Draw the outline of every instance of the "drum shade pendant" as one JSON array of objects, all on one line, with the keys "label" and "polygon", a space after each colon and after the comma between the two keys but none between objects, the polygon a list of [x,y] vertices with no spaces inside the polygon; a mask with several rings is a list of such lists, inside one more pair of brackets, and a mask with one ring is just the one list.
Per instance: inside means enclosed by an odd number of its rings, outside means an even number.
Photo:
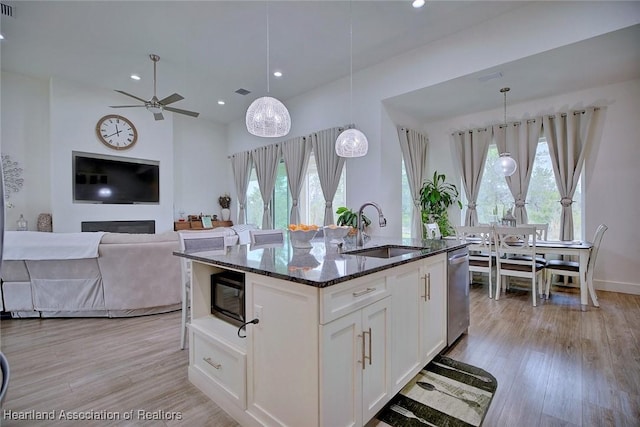
[{"label": "drum shade pendant", "polygon": [[[282,137],[289,133],[291,126],[291,120],[290,115],[285,105],[277,99],[269,96],[265,96],[257,99],[250,105],[246,113],[246,126],[249,133],[261,137]],[[269,84],[269,51],[269,6],[267,2],[267,95],[270,89]]]},{"label": "drum shade pendant", "polygon": [[[353,158],[356,157],[361,157],[367,154],[368,150],[368,141],[364,133],[354,128],[350,128],[343,131],[336,140],[335,146],[336,154],[341,157]],[[350,113],[353,117],[352,108],[353,110],[353,58],[352,35],[352,20],[351,1],[350,4]]]},{"label": "drum shade pendant", "polygon": [[[504,152],[499,155],[499,159],[495,162],[494,166],[494,170],[496,173],[506,177],[513,175],[517,169],[517,164],[515,160],[511,156],[509,152]],[[507,126],[506,113],[506,95],[510,88],[506,87],[499,90],[504,96],[504,117],[505,139],[505,147],[506,145]]]}]

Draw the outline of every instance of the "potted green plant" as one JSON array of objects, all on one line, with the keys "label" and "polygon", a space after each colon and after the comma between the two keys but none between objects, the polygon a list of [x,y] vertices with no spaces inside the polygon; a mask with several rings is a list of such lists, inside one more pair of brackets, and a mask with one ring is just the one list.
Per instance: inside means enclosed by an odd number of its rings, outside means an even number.
[{"label": "potted green plant", "polygon": [[446,182],[446,178],[444,174],[439,174],[435,171],[432,180],[428,180],[424,182],[420,190],[420,194],[422,221],[424,223],[437,223],[443,237],[454,234],[453,228],[449,221],[447,209],[454,204],[457,204],[461,210],[463,205],[459,199],[459,193],[457,187],[453,184]]},{"label": "potted green plant", "polygon": [[[336,225],[341,226],[348,226],[352,227],[352,232],[349,234],[356,234],[357,226],[357,214],[350,209],[346,207],[338,207],[336,211],[338,217],[336,221]],[[362,217],[362,230],[364,233],[364,229],[371,224],[371,220],[363,214]]]}]

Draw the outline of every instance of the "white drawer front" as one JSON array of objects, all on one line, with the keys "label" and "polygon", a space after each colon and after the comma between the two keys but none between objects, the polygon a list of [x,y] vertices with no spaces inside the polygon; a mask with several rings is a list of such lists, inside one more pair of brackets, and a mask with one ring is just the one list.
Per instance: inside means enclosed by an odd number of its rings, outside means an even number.
[{"label": "white drawer front", "polygon": [[352,281],[322,289],[321,307],[320,316],[320,323],[325,324],[342,316],[350,313],[360,308],[377,301],[389,295],[386,278],[382,273],[374,276],[368,276]]},{"label": "white drawer front", "polygon": [[246,355],[228,346],[220,341],[193,332],[193,351],[194,356],[193,365],[198,369],[207,375],[233,399],[244,409],[246,408]]}]

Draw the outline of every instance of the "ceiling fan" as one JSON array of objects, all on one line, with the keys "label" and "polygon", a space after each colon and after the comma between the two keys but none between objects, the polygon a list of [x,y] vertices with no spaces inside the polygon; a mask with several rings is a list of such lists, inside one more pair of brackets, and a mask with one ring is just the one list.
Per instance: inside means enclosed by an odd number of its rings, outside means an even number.
[{"label": "ceiling fan", "polygon": [[163,120],[164,118],[162,112],[164,110],[194,117],[198,117],[200,113],[191,111],[169,107],[168,105],[181,100],[185,98],[177,93],[170,95],[163,99],[159,100],[156,95],[156,64],[160,59],[159,55],[151,54],[149,56],[153,62],[154,70],[154,95],[150,100],[146,100],[121,90],[115,90],[115,91],[123,94],[143,102],[143,105],[129,105],[111,106],[111,108],[121,108],[144,107],[154,114],[155,120]]}]

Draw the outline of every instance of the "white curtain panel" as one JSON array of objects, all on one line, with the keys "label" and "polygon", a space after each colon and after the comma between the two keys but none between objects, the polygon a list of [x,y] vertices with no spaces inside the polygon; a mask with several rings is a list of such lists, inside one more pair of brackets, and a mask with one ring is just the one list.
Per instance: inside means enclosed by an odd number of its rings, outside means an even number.
[{"label": "white curtain panel", "polygon": [[286,141],[281,144],[282,154],[285,164],[288,180],[288,184],[292,199],[292,205],[290,215],[290,224],[298,224],[300,221],[300,213],[298,203],[302,185],[304,181],[311,152],[311,142],[305,137],[297,137]]},{"label": "white curtain panel", "polygon": [[271,202],[275,185],[278,164],[280,157],[280,149],[279,145],[270,145],[252,150],[252,156],[256,171],[257,178],[260,191],[264,204],[264,208],[262,222],[262,229],[273,229],[273,224],[271,210]]},{"label": "white curtain panel", "polygon": [[236,153],[231,156],[232,171],[233,171],[235,187],[238,200],[238,217],[236,223],[239,224],[246,224],[246,207],[247,191],[252,164],[251,152],[247,151],[246,152]]},{"label": "white curtain panel", "polygon": [[588,108],[583,111],[573,111],[565,114],[559,113],[553,115],[543,116],[543,132],[547,140],[556,183],[561,197],[562,210],[560,228],[560,240],[574,240],[572,209],[573,198],[584,162],[587,150],[594,145],[596,138],[600,138],[603,114],[601,108]]},{"label": "white curtain panel", "polygon": [[476,208],[476,204],[480,188],[481,180],[488,149],[492,136],[492,132],[491,128],[481,128],[468,131],[460,131],[452,134],[452,142],[454,154],[458,161],[459,171],[463,181],[463,185],[466,197],[468,201],[468,206],[465,217],[465,226],[474,226],[478,224],[478,217]]},{"label": "white curtain panel", "polygon": [[514,199],[515,208],[514,215],[518,224],[524,224],[528,223],[528,217],[526,207],[526,198],[531,177],[539,138],[541,133],[542,123],[542,118],[540,117],[534,119],[528,120],[523,124],[519,122],[509,123],[505,129],[504,125],[493,125],[494,139],[498,148],[499,153],[508,152],[517,163],[517,168],[515,173],[511,176],[505,178],[509,189]]},{"label": "white curtain panel", "polygon": [[314,153],[321,187],[325,201],[324,225],[330,225],[334,223],[333,218],[333,208],[332,204],[335,194],[345,162],[345,158],[338,156],[335,151],[335,143],[338,136],[345,128],[343,127],[336,127],[317,132],[310,135],[312,146]]},{"label": "white curtain panel", "polygon": [[426,136],[414,130],[408,129],[401,127],[397,127],[400,145],[405,165],[409,188],[413,202],[411,229],[411,234],[412,238],[422,239],[423,231],[420,197],[420,192],[427,168],[427,152],[428,140]]}]

